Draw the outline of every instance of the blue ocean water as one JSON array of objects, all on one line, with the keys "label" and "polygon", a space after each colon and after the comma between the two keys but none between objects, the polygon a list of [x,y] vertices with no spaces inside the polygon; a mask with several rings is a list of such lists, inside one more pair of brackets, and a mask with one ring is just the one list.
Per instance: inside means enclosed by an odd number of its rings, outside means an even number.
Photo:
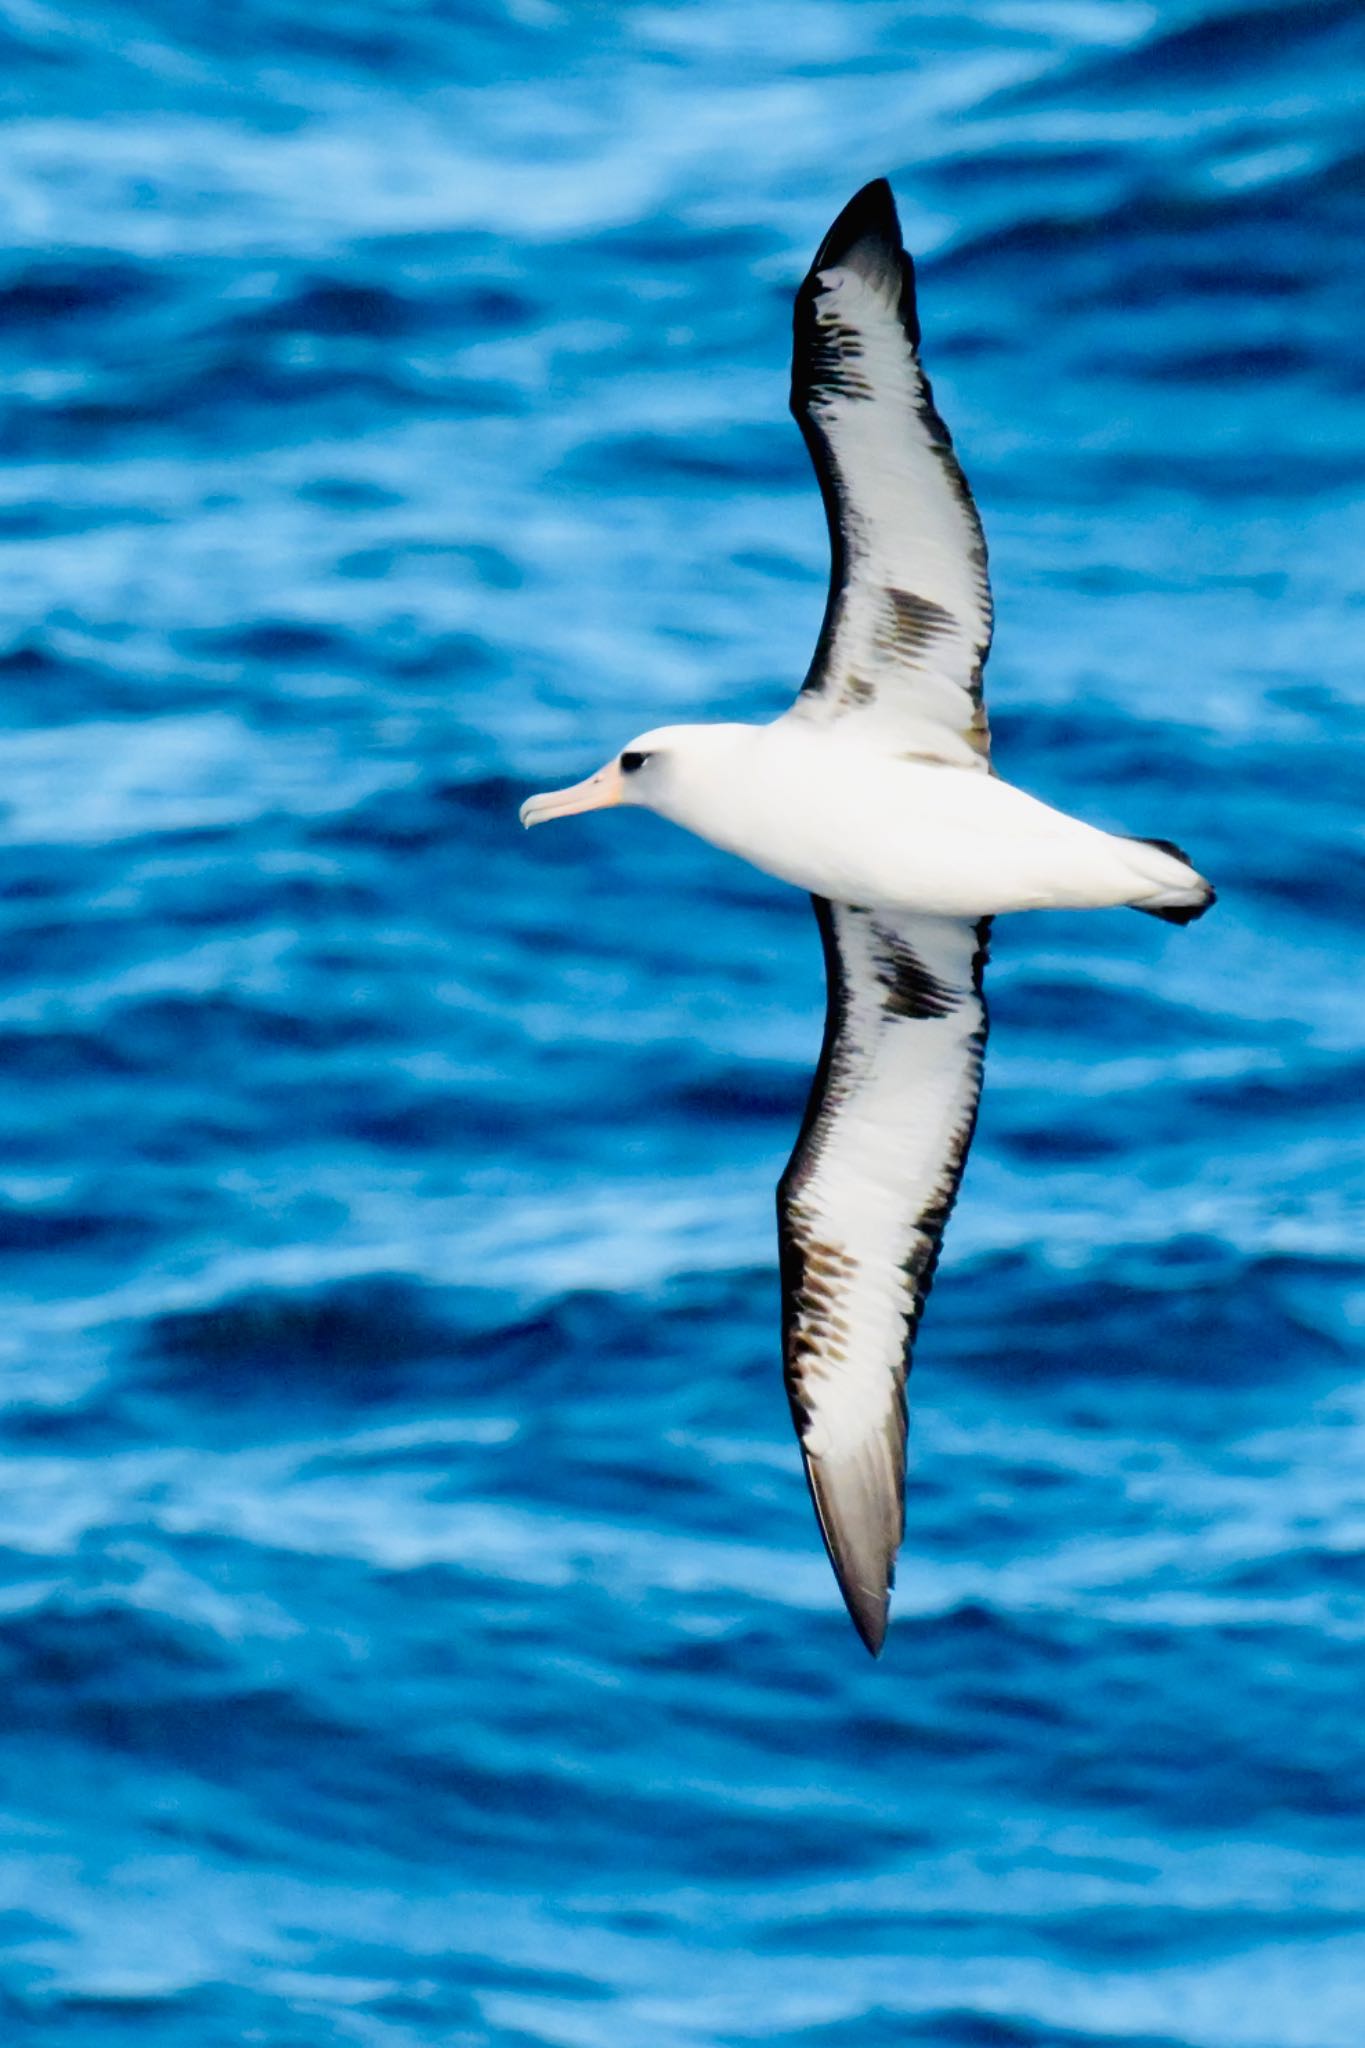
[{"label": "blue ocean water", "polygon": [[[1,979],[3,2039],[73,2047],[868,2048],[1356,2048],[1365,2036],[1365,1536],[1362,681],[1365,430],[1360,311],[1365,17],[1355,0],[983,0],[357,3],[7,0],[0,10]],[[774,715],[800,680],[824,604],[823,517],[785,398],[791,293],[827,223],[858,183],[887,172],[919,263],[927,361],[988,526],[1000,625],[987,685],[1002,772],[1104,824],[1177,838],[1220,884],[1217,913],[1185,933],[1122,913],[1001,923],[990,981],[994,1030],[980,1130],[916,1359],[908,1532],[887,1656],[874,1667],[853,1637],[815,1534],[780,1382],[772,1202],[821,1035],[819,946],[806,902],[638,813],[522,836],[519,797],[588,770],[640,728],[675,718]]]}]

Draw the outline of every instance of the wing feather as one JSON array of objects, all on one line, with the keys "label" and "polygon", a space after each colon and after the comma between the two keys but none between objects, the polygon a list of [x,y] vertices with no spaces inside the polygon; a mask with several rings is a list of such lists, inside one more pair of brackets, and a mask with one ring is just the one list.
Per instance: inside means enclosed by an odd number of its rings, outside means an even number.
[{"label": "wing feather", "polygon": [[820,1527],[850,1615],[873,1655],[885,1636],[896,1554],[903,1536],[908,1352],[932,1279],[974,1128],[987,1030],[982,983],[988,927],[967,922],[859,909],[814,900],[827,962],[828,1007],[821,1058],[797,1143],[778,1190],[786,1385]]},{"label": "wing feather", "polygon": [[859,192],[833,224],[796,298],[791,406],[812,455],[829,523],[832,559],[831,582],[820,640],[793,714],[828,720],[857,714],[869,738],[893,751],[980,769],[988,763],[989,740],[981,678],[991,639],[992,609],[984,537],[971,495],[920,363],[914,277],[888,184],[879,179]]}]

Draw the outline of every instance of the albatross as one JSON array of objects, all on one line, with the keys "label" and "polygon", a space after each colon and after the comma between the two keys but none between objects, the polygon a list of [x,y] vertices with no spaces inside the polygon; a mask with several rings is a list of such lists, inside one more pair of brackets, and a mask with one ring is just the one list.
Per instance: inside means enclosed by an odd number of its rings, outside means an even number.
[{"label": "albatross", "polygon": [[888,182],[864,186],[835,220],[795,298],[791,406],[814,463],[829,525],[833,569],[816,653],[795,702],[770,724],[677,725],[644,732],[583,783],[528,799],[519,813],[525,826],[612,805],[644,806],[812,896],[828,976],[825,1035],[802,1126],[777,1192],[785,1381],[819,1527],[852,1622],[874,1657],[882,1649],[904,1519],[907,1378],[912,1344],[974,1132],[987,1034],[983,981],[991,919],[1016,910],[1128,906],[1180,925],[1199,917],[1215,899],[1212,887],[1170,841],[1116,836],[1054,809],[995,774],[981,683],[993,628],[985,541],[972,497],[922,367],[914,278]]}]

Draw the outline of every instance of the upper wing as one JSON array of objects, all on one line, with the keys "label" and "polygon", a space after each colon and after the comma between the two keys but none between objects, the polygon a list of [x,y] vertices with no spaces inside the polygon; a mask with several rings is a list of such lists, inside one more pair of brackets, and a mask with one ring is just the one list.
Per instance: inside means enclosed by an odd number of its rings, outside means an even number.
[{"label": "upper wing", "polygon": [[829,719],[857,711],[868,737],[894,751],[971,767],[985,766],[990,748],[980,680],[991,640],[992,612],[983,530],[920,361],[914,278],[888,183],[879,179],[855,195],[828,233],[796,298],[791,405],[815,463],[830,528],[833,573],[820,639],[795,712]]},{"label": "upper wing", "polygon": [[908,1349],[930,1284],[974,1129],[987,1029],[981,983],[989,925],[852,908],[815,898],[828,975],[828,1010],[821,1058],[798,1141],[778,1189],[786,1383],[817,1514],[838,1581],[858,1632],[874,1655],[884,1641],[895,1558],[902,1536]]}]

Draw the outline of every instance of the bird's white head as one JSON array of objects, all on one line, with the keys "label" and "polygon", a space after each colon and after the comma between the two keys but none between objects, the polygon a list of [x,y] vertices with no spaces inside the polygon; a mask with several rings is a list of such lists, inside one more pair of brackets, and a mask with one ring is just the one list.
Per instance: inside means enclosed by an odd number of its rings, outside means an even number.
[{"label": "bird's white head", "polygon": [[694,829],[716,793],[716,784],[733,766],[744,735],[751,735],[755,728],[732,725],[666,727],[647,732],[630,741],[622,751],[586,780],[561,790],[532,796],[520,807],[520,820],[525,827],[591,810],[625,804],[648,808]]}]

